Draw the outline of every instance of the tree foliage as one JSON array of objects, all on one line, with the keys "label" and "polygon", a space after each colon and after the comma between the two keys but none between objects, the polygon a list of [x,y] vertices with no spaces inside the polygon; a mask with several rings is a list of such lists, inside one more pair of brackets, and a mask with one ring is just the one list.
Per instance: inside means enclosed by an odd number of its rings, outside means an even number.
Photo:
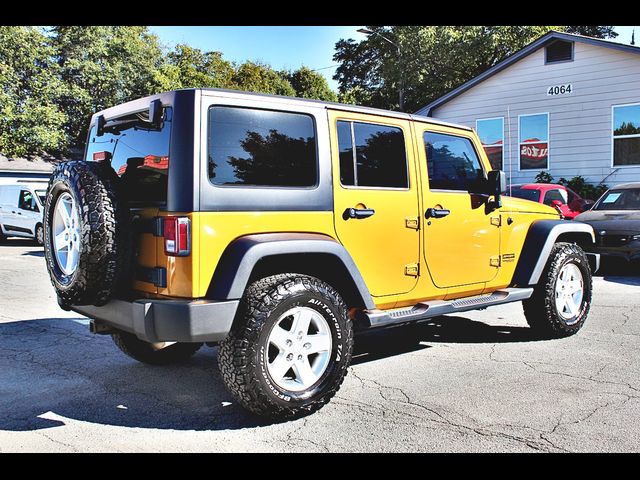
[{"label": "tree foliage", "polygon": [[283,77],[287,79],[295,91],[295,95],[302,98],[315,99],[334,102],[338,100],[336,93],[331,90],[325,78],[320,74],[306,67],[302,67],[294,72],[282,72]]},{"label": "tree foliage", "polygon": [[339,83],[340,96],[350,102],[390,109],[399,109],[398,90],[402,88],[404,95],[404,111],[414,111],[481,73],[551,30],[569,30],[578,33],[602,37],[616,35],[610,27],[517,26],[407,26],[379,27],[371,26],[367,28],[375,32],[360,42],[350,39],[337,41],[334,59],[340,64],[334,77]]},{"label": "tree foliage", "polygon": [[159,91],[161,86],[157,73],[164,60],[161,48],[156,36],[149,33],[146,27],[132,26],[58,26],[53,28],[51,42],[54,48],[60,76],[66,87],[66,91],[60,104],[61,109],[66,112],[68,117],[64,127],[74,147],[82,145],[85,135],[85,130],[91,114],[99,110],[155,92]]},{"label": "tree foliage", "polygon": [[314,169],[306,167],[299,159],[315,158],[315,143],[313,138],[293,138],[276,130],[270,130],[268,135],[263,135],[259,132],[249,131],[241,144],[247,155],[246,157],[229,157],[229,163],[234,169],[236,178],[242,181],[237,183],[253,185],[275,185],[286,186],[311,185],[316,181]]},{"label": "tree foliage", "polygon": [[566,32],[571,33],[587,36],[604,39],[609,38],[616,38],[619,34],[613,30],[613,26],[568,26],[564,28]]},{"label": "tree foliage", "polygon": [[223,59],[221,52],[206,52],[184,44],[180,44],[167,54],[167,60],[163,68],[164,76],[171,79],[165,90],[183,88],[229,88],[232,84],[232,78],[234,74],[234,68],[232,63]]},{"label": "tree foliage", "polygon": [[0,27],[0,152],[8,153],[16,156],[27,156],[46,151],[57,152],[63,149],[67,140],[63,127],[67,117],[60,103],[64,90],[64,86],[58,75],[57,65],[53,61],[53,50],[48,44],[46,36],[36,27]]},{"label": "tree foliage", "polygon": [[0,27],[0,152],[8,156],[55,155],[77,156],[82,149],[90,116],[97,111],[143,96],[181,88],[224,88],[335,101],[336,97],[322,76],[305,67],[295,71],[280,72],[263,63],[250,61],[237,64],[224,59],[220,51],[207,52],[182,43],[169,50],[162,47],[157,37],[142,26],[56,26],[48,30],[31,27]]}]

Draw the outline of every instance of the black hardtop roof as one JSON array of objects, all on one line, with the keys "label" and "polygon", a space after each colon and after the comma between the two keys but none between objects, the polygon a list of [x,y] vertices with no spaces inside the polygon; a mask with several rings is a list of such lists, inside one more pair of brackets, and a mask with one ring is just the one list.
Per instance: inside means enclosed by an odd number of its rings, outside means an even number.
[{"label": "black hardtop roof", "polygon": [[114,106],[95,113],[92,117],[91,124],[100,115],[104,115],[106,119],[115,118],[130,113],[146,110],[152,100],[159,99],[164,103],[171,104],[175,96],[181,92],[198,92],[206,96],[246,99],[247,97],[264,98],[286,105],[303,105],[345,111],[418,121],[426,123],[452,127],[471,131],[471,128],[463,125],[455,124],[420,115],[406,113],[382,109],[309,99],[226,89],[206,88],[190,88],[171,91],[145,97]]}]

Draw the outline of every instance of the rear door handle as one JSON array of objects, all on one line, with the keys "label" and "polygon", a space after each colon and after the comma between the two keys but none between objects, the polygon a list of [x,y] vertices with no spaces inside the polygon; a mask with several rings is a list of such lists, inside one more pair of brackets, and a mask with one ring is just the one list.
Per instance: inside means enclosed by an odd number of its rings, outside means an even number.
[{"label": "rear door handle", "polygon": [[428,208],[425,213],[425,218],[442,218],[447,216],[451,213],[449,209],[439,209],[435,208],[431,207],[433,208]]},{"label": "rear door handle", "polygon": [[354,219],[364,219],[370,217],[375,214],[375,209],[367,209],[347,208],[343,214],[343,219],[347,220],[351,218]]}]

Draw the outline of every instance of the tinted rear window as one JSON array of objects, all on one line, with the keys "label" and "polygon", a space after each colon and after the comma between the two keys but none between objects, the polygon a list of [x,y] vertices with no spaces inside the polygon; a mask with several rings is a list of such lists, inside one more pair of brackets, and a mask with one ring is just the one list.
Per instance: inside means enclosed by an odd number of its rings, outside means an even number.
[{"label": "tinted rear window", "polygon": [[531,189],[513,188],[511,192],[510,196],[537,202],[539,201],[539,191]]},{"label": "tinted rear window", "polygon": [[208,172],[210,180],[214,185],[309,187],[317,185],[317,153],[315,128],[313,118],[306,114],[246,108],[216,106],[209,108],[208,119]]},{"label": "tinted rear window", "polygon": [[167,192],[170,140],[172,120],[172,111],[171,107],[164,107],[163,121],[160,129],[147,128],[144,124],[126,126],[126,128],[110,129],[104,132],[103,136],[96,136],[96,126],[92,127],[89,138],[86,155],[86,160],[92,160],[95,152],[107,151],[112,154],[111,164],[123,182],[123,190],[127,196],[129,201],[145,203],[166,202]]}]

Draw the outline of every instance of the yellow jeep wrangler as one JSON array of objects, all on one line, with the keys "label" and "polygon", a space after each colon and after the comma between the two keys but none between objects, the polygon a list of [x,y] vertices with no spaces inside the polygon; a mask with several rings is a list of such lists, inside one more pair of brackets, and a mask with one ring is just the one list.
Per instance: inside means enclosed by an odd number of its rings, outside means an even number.
[{"label": "yellow jeep wrangler", "polygon": [[90,317],[92,332],[110,334],[121,351],[141,362],[164,364],[186,360],[204,344],[219,345],[219,365],[224,383],[241,405],[258,414],[285,419],[313,412],[328,402],[341,385],[351,359],[355,333],[521,300],[530,327],[545,337],[569,336],[582,328],[589,310],[592,292],[591,271],[597,268],[599,258],[582,250],[594,244],[594,231],[586,224],[561,220],[554,208],[506,196],[505,173],[492,170],[476,134],[470,128],[410,114],[292,98],[210,89],[187,89],[147,97],[98,112],[91,119],[84,160],[60,163],[49,182],[45,211],[45,257],[60,306]]}]

